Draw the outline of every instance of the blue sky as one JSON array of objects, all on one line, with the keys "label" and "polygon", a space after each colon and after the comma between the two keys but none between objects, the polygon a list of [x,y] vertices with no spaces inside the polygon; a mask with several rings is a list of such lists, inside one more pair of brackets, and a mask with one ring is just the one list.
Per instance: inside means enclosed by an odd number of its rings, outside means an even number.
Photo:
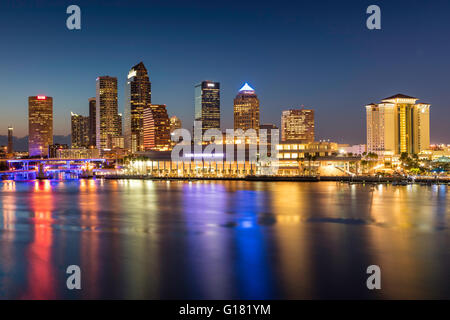
[{"label": "blue sky", "polygon": [[[70,111],[88,114],[88,98],[95,95],[95,78],[100,75],[118,76],[119,82],[119,110],[123,111],[125,79],[129,69],[141,60],[147,66],[152,83],[152,102],[166,105],[170,114],[182,118],[184,128],[191,128],[194,108],[194,85],[203,80],[212,80],[221,82],[221,101],[222,129],[232,127],[234,96],[245,81],[254,87],[261,101],[261,123],[280,123],[281,110],[292,107],[309,106],[316,110],[316,138],[351,143],[363,143],[365,139],[365,114],[364,105],[397,93],[411,95],[431,104],[432,142],[450,142],[450,132],[447,127],[450,117],[450,40],[449,1],[350,1],[169,1],[4,1],[0,2],[0,35],[3,44],[0,51],[0,135],[6,134],[7,125],[13,125],[19,137],[27,134],[27,96],[42,94],[54,97],[55,134],[68,134],[70,130]],[[66,28],[66,7],[72,4],[80,5],[82,17],[82,30],[72,32]],[[382,14],[382,30],[371,31],[366,28],[366,8],[372,4],[380,5]]]}]

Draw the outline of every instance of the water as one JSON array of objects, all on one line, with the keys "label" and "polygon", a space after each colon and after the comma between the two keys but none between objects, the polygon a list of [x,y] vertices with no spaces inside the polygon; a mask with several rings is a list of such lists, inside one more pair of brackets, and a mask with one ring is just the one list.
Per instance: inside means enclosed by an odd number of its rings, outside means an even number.
[{"label": "water", "polygon": [[[0,182],[0,298],[5,299],[77,299],[106,298],[147,299],[276,299],[347,298],[392,299],[409,298],[450,298],[450,211],[448,186],[369,186],[340,184],[332,182],[311,183],[222,181],[218,182],[146,181],[135,180],[113,181],[80,180],[72,181]],[[69,291],[66,287],[66,267],[73,264],[81,266],[82,290]],[[373,264],[381,266],[381,291],[369,291],[366,287],[366,268]]]}]

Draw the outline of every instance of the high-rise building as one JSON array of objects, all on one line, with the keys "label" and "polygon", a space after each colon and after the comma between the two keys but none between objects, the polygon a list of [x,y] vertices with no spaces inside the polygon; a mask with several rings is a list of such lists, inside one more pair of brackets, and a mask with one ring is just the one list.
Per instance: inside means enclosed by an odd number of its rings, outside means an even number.
[{"label": "high-rise building", "polygon": [[245,131],[249,129],[253,129],[259,132],[260,121],[259,100],[253,88],[251,88],[246,82],[243,87],[239,91],[234,101],[234,130],[241,129]]},{"label": "high-rise building", "polygon": [[71,148],[88,148],[90,145],[90,129],[89,131],[90,123],[90,118],[86,116],[79,115],[71,112]]},{"label": "high-rise building", "polygon": [[8,154],[12,154],[14,152],[13,147],[13,127],[9,126],[11,127],[8,127],[8,139],[7,152]]},{"label": "high-rise building", "polygon": [[429,148],[430,140],[430,104],[424,103],[416,103],[419,99],[402,94],[398,94],[384,99],[378,104],[370,104],[366,106],[367,136],[367,151],[376,153],[382,155],[398,155],[402,153],[416,154]]},{"label": "high-rise building", "polygon": [[195,121],[202,121],[202,133],[209,129],[216,129],[220,130],[220,82],[204,81],[195,86]]},{"label": "high-rise building", "polygon": [[121,131],[120,118],[118,114],[117,81],[116,77],[105,76],[97,77],[96,84],[96,145],[101,154],[106,149],[112,148],[108,145],[108,141],[111,141],[109,137],[121,136]]},{"label": "high-rise building", "polygon": [[41,95],[37,96],[30,96],[28,100],[29,104],[29,155],[33,157],[38,156],[48,156],[48,149],[49,145],[53,144],[53,98]]},{"label": "high-rise building", "polygon": [[144,110],[144,147],[145,151],[151,150],[155,150],[164,151],[170,150],[171,145],[170,126],[170,122],[166,108],[166,105],[151,105],[151,107]]},{"label": "high-rise building", "polygon": [[182,123],[180,119],[176,116],[172,116],[171,118],[170,116],[170,133],[172,133],[177,129],[181,129],[182,127]]},{"label": "high-rise building", "polygon": [[294,109],[286,110],[282,112],[281,123],[281,137],[282,141],[300,140],[305,143],[314,141],[315,130],[314,119],[314,110],[310,109],[300,108],[302,109]]},{"label": "high-rise building", "polygon": [[144,150],[143,135],[143,114],[144,110],[150,107],[151,103],[151,82],[150,82],[147,70],[142,62],[131,68],[128,74],[126,85],[126,97],[124,117],[124,135],[126,148],[130,150],[133,153]]},{"label": "high-rise building", "polygon": [[94,97],[89,99],[89,144],[90,146],[95,148],[96,146],[96,98]]}]

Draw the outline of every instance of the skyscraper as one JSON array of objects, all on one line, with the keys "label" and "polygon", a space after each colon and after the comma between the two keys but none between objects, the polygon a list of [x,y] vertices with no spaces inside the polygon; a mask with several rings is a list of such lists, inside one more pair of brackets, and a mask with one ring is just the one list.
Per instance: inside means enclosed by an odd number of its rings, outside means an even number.
[{"label": "skyscraper", "polygon": [[140,63],[131,68],[128,74],[126,86],[126,99],[124,116],[124,135],[126,148],[130,150],[133,153],[144,150],[143,135],[143,111],[151,106],[151,84],[147,70],[142,61]]},{"label": "skyscraper", "polygon": [[398,155],[402,153],[416,154],[429,148],[430,140],[430,126],[429,122],[430,114],[430,104],[424,103],[416,103],[419,99],[402,94],[398,94],[393,96],[383,99],[380,104],[370,104],[366,106],[367,136],[367,150],[381,155],[386,154],[393,154]]},{"label": "skyscraper", "polygon": [[259,132],[260,121],[259,100],[253,88],[251,88],[246,82],[243,87],[239,91],[234,101],[234,130],[240,129],[244,130],[253,129]]},{"label": "skyscraper", "polygon": [[11,127],[8,127],[8,139],[7,152],[8,154],[12,154],[14,152],[13,149],[13,127],[9,126]]},{"label": "skyscraper", "polygon": [[176,116],[172,116],[171,118],[170,116],[170,133],[172,133],[177,129],[181,129],[182,127],[182,123],[180,119]]},{"label": "skyscraper", "polygon": [[93,147],[96,147],[96,98],[94,97],[89,99],[89,145]]},{"label": "skyscraper", "polygon": [[96,83],[96,145],[100,152],[100,154],[103,150],[111,148],[107,142],[112,140],[107,137],[115,137],[121,135],[121,129],[119,121],[117,94],[117,77],[102,76],[97,78]]},{"label": "skyscraper", "polygon": [[48,156],[48,149],[49,145],[53,144],[53,99],[50,97],[40,95],[38,96],[30,96],[28,100],[29,104],[29,155],[33,157],[36,156]]},{"label": "skyscraper", "polygon": [[90,144],[90,132],[89,127],[90,121],[89,117],[84,116],[76,114],[71,111],[71,148],[88,148]]},{"label": "skyscraper", "polygon": [[170,122],[167,111],[165,105],[151,105],[151,107],[144,110],[144,150],[156,150],[163,151],[170,150],[171,145],[170,126]]},{"label": "skyscraper", "polygon": [[220,82],[204,81],[195,86],[195,121],[202,121],[202,133],[209,129],[216,129],[220,130]]},{"label": "skyscraper", "polygon": [[303,142],[313,142],[315,134],[314,115],[314,110],[302,108],[303,109],[294,109],[286,110],[282,112],[281,123],[281,127],[282,141],[299,140]]}]

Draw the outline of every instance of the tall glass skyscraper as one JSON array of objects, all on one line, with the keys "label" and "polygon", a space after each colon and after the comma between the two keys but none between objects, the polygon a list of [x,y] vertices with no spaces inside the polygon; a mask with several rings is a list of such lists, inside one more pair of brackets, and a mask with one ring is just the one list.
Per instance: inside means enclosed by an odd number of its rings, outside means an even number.
[{"label": "tall glass skyscraper", "polygon": [[146,108],[144,112],[144,147],[146,151],[150,150],[154,150],[165,151],[170,150],[171,146],[170,123],[166,107],[166,105],[151,105],[150,108]]},{"label": "tall glass skyscraper", "polygon": [[220,130],[220,82],[204,81],[195,86],[195,121],[202,121],[202,133],[209,129],[216,129]]},{"label": "tall glass skyscraper", "polygon": [[126,85],[126,99],[124,117],[124,129],[125,147],[133,153],[144,150],[143,133],[143,116],[144,110],[150,107],[151,103],[151,82],[150,82],[147,70],[142,62],[141,62],[133,67],[132,67],[128,74]]},{"label": "tall glass skyscraper", "polygon": [[107,143],[114,137],[118,137],[121,133],[120,120],[118,113],[117,82],[117,78],[108,76],[97,77],[96,84],[96,144],[101,153],[104,150],[112,147]]},{"label": "tall glass skyscraper", "polygon": [[243,87],[239,91],[234,101],[234,130],[240,129],[244,130],[253,129],[258,133],[259,131],[260,121],[259,100],[256,94],[254,89],[250,87],[246,82]]},{"label": "tall glass skyscraper", "polygon": [[90,143],[89,117],[84,116],[76,114],[72,112],[71,115],[71,148],[88,148]]},{"label": "tall glass skyscraper", "polygon": [[48,147],[53,144],[53,101],[52,97],[43,96],[29,96],[29,156],[48,156]]}]

